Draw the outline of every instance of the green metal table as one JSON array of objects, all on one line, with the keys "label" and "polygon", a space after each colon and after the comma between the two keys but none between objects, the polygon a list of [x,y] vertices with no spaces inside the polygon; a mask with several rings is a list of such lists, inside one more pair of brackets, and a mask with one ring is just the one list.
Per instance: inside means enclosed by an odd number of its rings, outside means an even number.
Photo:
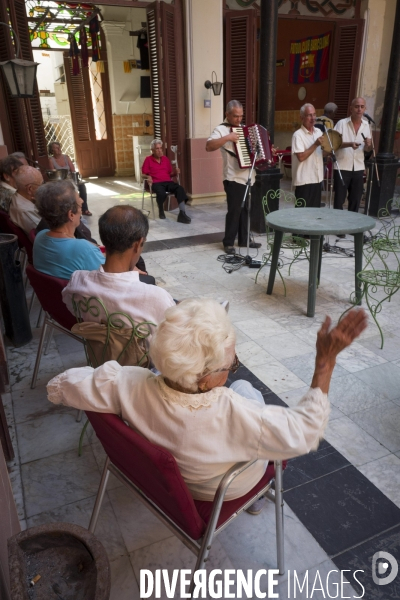
[{"label": "green metal table", "polygon": [[363,247],[363,232],[375,228],[375,220],[371,217],[352,212],[325,208],[292,208],[271,212],[267,217],[267,223],[275,232],[267,294],[272,294],[283,235],[283,233],[302,234],[310,236],[310,256],[307,316],[313,317],[315,313],[317,283],[321,269],[322,247],[323,236],[330,234],[350,234],[354,236],[355,259],[355,286],[356,296],[358,300],[357,304],[361,304],[361,285],[356,276],[362,269]]}]

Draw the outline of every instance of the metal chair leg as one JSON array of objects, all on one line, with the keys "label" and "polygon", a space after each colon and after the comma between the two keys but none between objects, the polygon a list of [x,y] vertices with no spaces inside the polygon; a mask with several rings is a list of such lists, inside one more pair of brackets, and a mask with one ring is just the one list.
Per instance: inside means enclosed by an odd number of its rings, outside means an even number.
[{"label": "metal chair leg", "polygon": [[32,295],[30,301],[28,312],[29,316],[30,315],[34,300],[34,299],[36,295],[33,289],[32,290]]},{"label": "metal chair leg", "polygon": [[36,325],[36,328],[39,328],[40,326],[40,322],[43,310],[41,306],[39,313],[38,318]]},{"label": "metal chair leg", "polygon": [[42,355],[46,332],[47,330],[48,324],[45,317],[45,320],[43,326],[39,343],[37,355],[31,384],[31,389],[34,389],[36,384],[37,377],[41,359],[41,355]]},{"label": "metal chair leg", "polygon": [[151,196],[150,194],[151,199],[152,211],[154,221],[156,219],[154,205],[154,201],[153,194],[151,191]]},{"label": "metal chair leg", "polygon": [[281,575],[285,574],[284,554],[284,537],[283,514],[283,508],[284,504],[283,499],[283,478],[282,461],[275,461],[275,503],[276,525],[277,560],[279,574]]},{"label": "metal chair leg", "polygon": [[101,480],[94,507],[93,511],[88,528],[91,533],[94,533],[97,523],[99,514],[106,489],[107,484],[109,475],[109,471],[108,468],[110,461],[109,457],[107,456],[103,471]]},{"label": "metal chair leg", "polygon": [[83,410],[78,410],[77,413],[76,422],[81,422],[83,413]]},{"label": "metal chair leg", "polygon": [[53,328],[51,328],[48,336],[45,348],[44,354],[47,355],[50,347],[51,342],[53,338]]}]

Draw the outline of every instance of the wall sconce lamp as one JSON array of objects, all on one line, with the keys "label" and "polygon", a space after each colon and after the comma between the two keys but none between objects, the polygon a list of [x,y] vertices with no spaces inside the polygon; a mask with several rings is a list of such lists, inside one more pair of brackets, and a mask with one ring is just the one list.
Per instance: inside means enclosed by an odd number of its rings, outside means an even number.
[{"label": "wall sconce lamp", "polygon": [[[11,97],[18,98],[32,98],[34,95],[34,87],[36,79],[36,74],[38,63],[17,58],[14,58],[0,63],[0,66],[9,87]],[[10,25],[1,21],[0,24],[9,28],[13,34],[16,42],[16,56],[18,56],[20,52],[20,43],[17,35]]]},{"label": "wall sconce lamp", "polygon": [[[213,94],[218,97],[221,93],[223,83],[217,81],[217,76],[215,71],[212,71],[212,81],[208,80],[205,81],[204,85],[206,89],[210,89],[211,87],[213,90]],[[215,74],[215,81],[213,81],[213,77]]]}]

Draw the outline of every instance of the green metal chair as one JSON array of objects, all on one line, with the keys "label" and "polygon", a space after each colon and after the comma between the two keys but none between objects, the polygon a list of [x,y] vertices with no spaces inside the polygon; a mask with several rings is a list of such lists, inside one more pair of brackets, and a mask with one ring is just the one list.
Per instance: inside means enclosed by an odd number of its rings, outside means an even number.
[{"label": "green metal chair", "polygon": [[[258,271],[254,282],[257,283],[258,276],[262,268],[266,266],[272,255],[274,243],[274,238],[275,232],[270,229],[267,222],[267,217],[270,212],[268,202],[277,199],[295,207],[305,207],[307,202],[303,199],[297,199],[292,192],[286,192],[281,189],[276,190],[269,190],[266,195],[262,198],[262,206],[266,223],[267,241],[268,251],[262,255],[262,263]],[[290,277],[291,265],[303,255],[309,261],[309,241],[300,236],[288,234],[284,234],[281,246],[281,250],[282,258],[279,259],[277,270],[284,287],[284,294],[286,297],[286,286],[280,269],[285,265],[283,260],[285,250],[289,250],[293,253],[293,257],[289,264],[288,274]]]},{"label": "green metal chair", "polygon": [[[373,241],[370,245],[365,247],[364,252],[364,257],[366,261],[365,268],[356,275],[361,284],[361,289],[362,293],[359,303],[354,292],[352,293],[350,298],[351,306],[341,315],[340,319],[352,308],[358,304],[364,299],[374,321],[378,328],[381,339],[381,349],[383,348],[384,342],[384,337],[382,329],[378,321],[377,315],[382,311],[383,303],[391,300],[392,296],[400,289],[400,250],[399,227],[395,225],[395,231],[391,228],[387,229],[387,234]],[[389,262],[394,263],[390,269]],[[388,237],[396,233],[396,237]]]},{"label": "green metal chair", "polygon": [[[87,361],[89,366],[96,368],[108,361],[115,360],[123,366],[140,366],[146,368],[150,366],[148,339],[152,332],[151,328],[157,326],[151,322],[144,322],[136,323],[128,314],[121,312],[114,312],[110,314],[101,299],[93,296],[88,298],[82,297],[78,298],[74,293],[72,300],[73,307],[77,323],[70,329],[73,333],[83,339]],[[79,442],[79,457],[82,453],[82,445],[85,432],[89,423],[88,419],[83,428]],[[83,318],[89,314],[97,321],[88,321]]]}]

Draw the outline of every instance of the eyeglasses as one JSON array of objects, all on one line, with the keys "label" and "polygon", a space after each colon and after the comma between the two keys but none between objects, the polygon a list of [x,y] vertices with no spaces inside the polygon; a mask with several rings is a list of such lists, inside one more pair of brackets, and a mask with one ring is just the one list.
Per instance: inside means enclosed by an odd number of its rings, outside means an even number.
[{"label": "eyeglasses", "polygon": [[238,357],[236,353],[234,359],[232,363],[229,367],[218,369],[214,371],[211,372],[213,373],[227,371],[229,371],[234,374],[235,373],[237,372],[240,366],[240,362]]}]

